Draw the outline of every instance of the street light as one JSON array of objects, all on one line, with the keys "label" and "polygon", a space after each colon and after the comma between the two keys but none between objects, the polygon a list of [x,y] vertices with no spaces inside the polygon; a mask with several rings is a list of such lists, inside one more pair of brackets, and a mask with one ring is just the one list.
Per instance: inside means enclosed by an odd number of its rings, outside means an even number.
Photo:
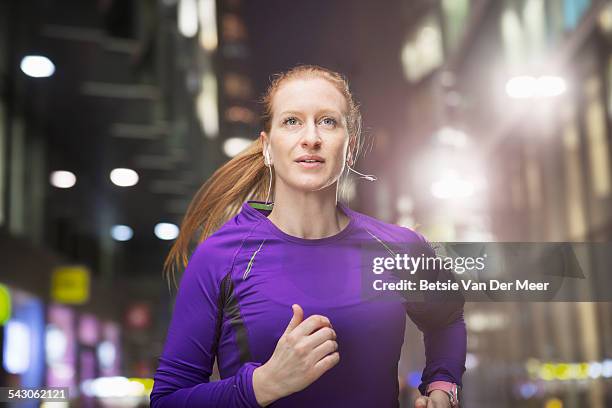
[{"label": "street light", "polygon": [[52,61],[48,58],[44,56],[38,55],[28,55],[23,58],[20,65],[21,70],[27,75],[34,78],[39,78],[50,77],[55,71],[55,66]]}]

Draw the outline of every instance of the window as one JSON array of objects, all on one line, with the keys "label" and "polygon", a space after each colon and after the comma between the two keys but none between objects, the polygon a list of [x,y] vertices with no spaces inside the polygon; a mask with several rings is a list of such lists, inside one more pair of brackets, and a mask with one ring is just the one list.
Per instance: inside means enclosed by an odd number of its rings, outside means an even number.
[{"label": "window", "polygon": [[439,22],[431,14],[413,34],[406,42],[402,50],[401,58],[405,76],[411,82],[416,82],[422,78],[434,69],[441,65],[443,61],[442,37]]},{"label": "window", "polygon": [[564,16],[564,25],[567,30],[572,30],[576,28],[580,21],[582,17],[590,5],[591,0],[564,0],[563,4]]},{"label": "window", "polygon": [[579,240],[583,238],[586,231],[584,207],[583,204],[584,193],[582,189],[583,181],[580,158],[580,143],[578,129],[574,118],[572,114],[563,132],[563,142],[565,153],[565,173],[567,213],[568,237],[573,240]]},{"label": "window", "polygon": [[458,47],[465,33],[470,10],[470,4],[469,0],[442,0],[442,9],[444,17],[445,31],[445,40],[448,50],[452,52]]},{"label": "window", "polygon": [[601,95],[600,93],[601,81],[595,76],[586,81],[585,90],[587,105],[585,115],[585,120],[588,140],[590,171],[592,182],[593,192],[596,197],[606,197],[610,192],[610,173],[609,148],[607,140],[606,127],[605,123],[606,119],[604,106],[601,100]]},{"label": "window", "polygon": [[521,63],[525,60],[524,51],[524,47],[525,41],[523,37],[523,32],[520,19],[516,11],[512,8],[507,8],[503,13],[501,19],[501,33],[504,51],[507,62],[512,65]]},{"label": "window", "polygon": [[522,5],[521,13],[514,2],[508,4],[502,14],[500,23],[501,34],[506,60],[510,65],[518,65],[539,59],[544,53],[546,46],[546,17],[544,0],[526,0]]}]

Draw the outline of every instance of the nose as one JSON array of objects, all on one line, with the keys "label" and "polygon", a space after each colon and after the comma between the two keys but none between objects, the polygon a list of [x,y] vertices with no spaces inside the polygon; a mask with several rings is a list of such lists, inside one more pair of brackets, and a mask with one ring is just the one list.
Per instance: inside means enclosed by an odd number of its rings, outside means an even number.
[{"label": "nose", "polygon": [[320,148],[322,141],[317,127],[314,123],[310,123],[306,128],[303,136],[301,140],[301,146],[306,149]]}]

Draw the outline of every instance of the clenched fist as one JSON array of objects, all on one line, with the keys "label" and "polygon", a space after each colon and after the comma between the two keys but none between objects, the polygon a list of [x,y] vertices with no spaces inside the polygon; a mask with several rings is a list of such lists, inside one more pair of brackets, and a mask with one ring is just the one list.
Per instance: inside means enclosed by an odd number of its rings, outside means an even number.
[{"label": "clenched fist", "polygon": [[257,401],[261,406],[265,406],[281,398],[304,389],[315,381],[339,362],[338,344],[336,340],[336,334],[328,318],[321,315],[311,315],[303,321],[304,313],[300,305],[292,304],[293,316],[278,342],[271,358],[264,364],[254,370],[253,375],[253,385]]}]

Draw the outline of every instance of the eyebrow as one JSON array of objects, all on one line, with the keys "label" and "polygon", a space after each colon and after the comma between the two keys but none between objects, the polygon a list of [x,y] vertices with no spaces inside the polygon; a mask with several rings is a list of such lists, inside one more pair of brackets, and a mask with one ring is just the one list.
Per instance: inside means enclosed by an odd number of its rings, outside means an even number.
[{"label": "eyebrow", "polygon": [[[322,110],[317,112],[317,114],[337,114],[342,115],[342,113],[332,109],[324,109]],[[292,110],[288,110],[290,111],[285,111],[280,114],[279,116],[283,116],[287,114],[294,114],[298,115],[302,114],[301,112]]]}]

